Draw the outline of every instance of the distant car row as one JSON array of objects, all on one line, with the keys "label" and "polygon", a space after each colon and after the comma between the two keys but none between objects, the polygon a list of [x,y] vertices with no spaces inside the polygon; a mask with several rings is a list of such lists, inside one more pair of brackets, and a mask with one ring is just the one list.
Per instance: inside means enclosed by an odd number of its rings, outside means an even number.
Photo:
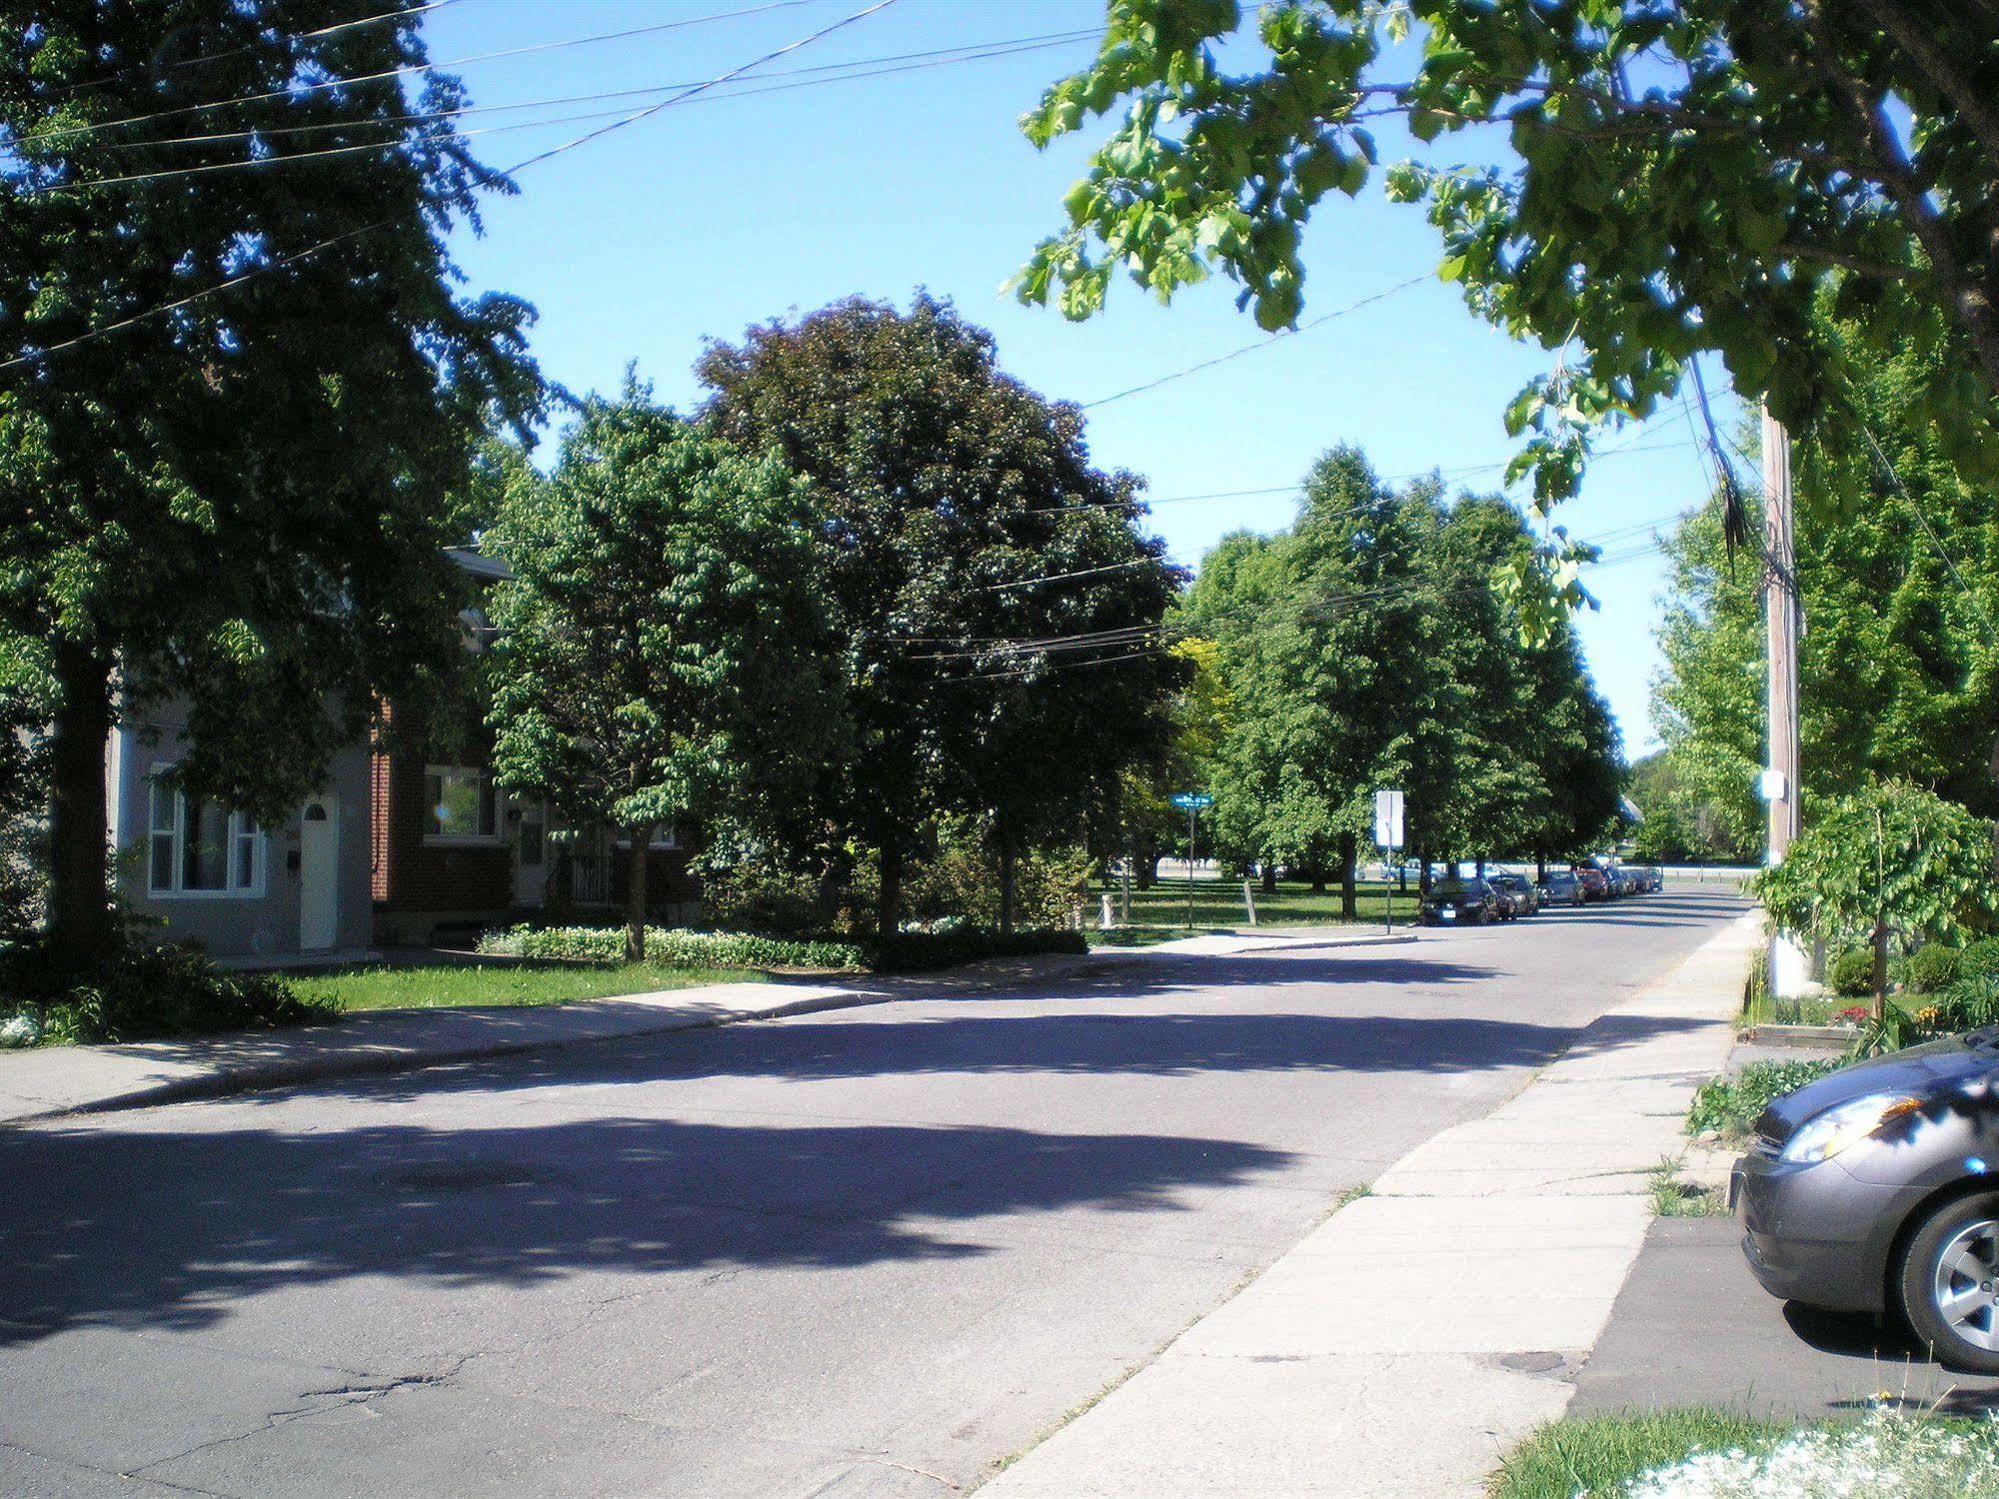
[{"label": "distant car row", "polygon": [[1522,873],[1498,873],[1483,878],[1450,876],[1434,881],[1419,905],[1419,919],[1423,925],[1482,925],[1530,916],[1550,905],[1579,906],[1662,890],[1664,877],[1658,868],[1587,863],[1568,870],[1551,870],[1534,882]]}]

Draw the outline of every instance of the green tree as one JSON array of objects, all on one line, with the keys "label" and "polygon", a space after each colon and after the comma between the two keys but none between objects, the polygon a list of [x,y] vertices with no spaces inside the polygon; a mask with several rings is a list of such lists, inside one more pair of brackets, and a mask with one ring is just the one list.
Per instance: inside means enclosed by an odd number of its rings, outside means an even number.
[{"label": "green tree", "polygon": [[[1760,394],[1795,429],[1834,415],[1842,360],[1811,317],[1816,290],[1833,287],[1863,346],[1877,357],[1907,347],[1947,350],[1908,395],[1953,453],[1987,476],[1999,471],[1999,262],[1991,255],[1999,182],[1999,67],[1992,0],[1876,0],[1772,5],[1765,0],[1410,0],[1275,0],[1258,15],[1261,66],[1222,66],[1215,47],[1243,23],[1237,0],[1108,0],[1106,31],[1094,62],[1051,88],[1022,124],[1037,146],[1082,128],[1086,117],[1122,112],[1066,201],[1068,226],[1037,249],[1017,285],[1022,298],[1090,316],[1119,266],[1163,297],[1217,269],[1240,284],[1262,328],[1293,326],[1304,303],[1303,226],[1327,193],[1358,194],[1377,168],[1373,121],[1399,116],[1423,155],[1386,173],[1390,197],[1423,204],[1444,242],[1439,274],[1462,285],[1471,311],[1514,335],[1570,351],[1507,412],[1542,505],[1574,493],[1596,423],[1648,414],[1675,391],[1697,352],[1718,351],[1742,394]],[[1434,143],[1484,128],[1502,131],[1511,157],[1496,165],[1451,161]],[[1544,590],[1520,597],[1530,627],[1553,619]],[[1383,45],[1414,25],[1416,61]],[[1508,568],[1518,593],[1529,562]],[[1573,604],[1575,579],[1556,575]]]},{"label": "green tree", "polygon": [[1781,929],[1807,942],[1816,937],[1838,948],[1864,942],[1874,947],[1876,1019],[1885,1003],[1888,943],[1893,937],[1912,947],[1928,941],[1960,943],[1999,926],[1999,892],[1989,874],[1994,825],[1956,805],[1907,782],[1883,781],[1822,805],[1780,864],[1760,872],[1752,886]]},{"label": "green tree", "polygon": [[514,573],[494,589],[494,766],[503,786],[551,799],[568,817],[615,825],[628,841],[627,959],[644,958],[648,848],[656,830],[732,815],[741,823],[803,781],[837,721],[804,485],[773,456],[751,458],[655,405],[648,388],[629,380],[619,401],[592,399],[563,438],[559,463],[546,481],[527,469],[511,483],[490,543]]},{"label": "green tree", "polygon": [[[187,699],[192,742],[176,773],[186,782],[272,820],[322,778],[332,749],[358,733],[377,690],[410,697],[456,650],[454,580],[438,549],[455,539],[438,499],[457,490],[485,415],[530,420],[542,396],[523,341],[532,310],[511,297],[458,297],[443,238],[453,222],[474,221],[475,194],[507,187],[466,152],[449,115],[464,99],[455,80],[432,72],[414,99],[403,81],[426,62],[416,14],[358,27],[345,0],[156,0],[127,6],[0,3],[0,628],[50,647],[34,664],[48,712],[49,936],[66,962],[86,964],[109,939],[104,752],[113,724],[160,698]],[[270,159],[309,149],[327,154],[296,170]],[[113,178],[198,167],[163,183]]]},{"label": "green tree", "polygon": [[1239,706],[1216,823],[1267,861],[1303,866],[1319,884],[1329,868],[1341,876],[1345,914],[1355,914],[1355,865],[1359,841],[1371,827],[1371,791],[1399,780],[1409,748],[1409,709],[1426,679],[1422,651],[1423,604],[1416,586],[1417,549],[1402,504],[1381,484],[1359,449],[1343,446],[1326,453],[1307,476],[1299,518],[1267,551],[1267,565],[1251,592],[1238,588],[1222,598],[1222,577],[1195,598],[1208,609],[1202,623],[1226,643],[1236,676],[1233,692]]},{"label": "green tree", "polygon": [[834,627],[853,735],[850,754],[826,760],[815,800],[828,830],[828,867],[851,841],[879,852],[878,929],[891,934],[898,924],[904,868],[932,814],[956,810],[982,819],[1004,852],[1068,816],[1081,823],[1079,799],[1125,762],[1142,759],[1158,732],[1155,709],[1177,682],[1181,668],[1160,650],[1156,632],[1176,582],[1158,541],[1138,535],[1138,481],[1090,466],[1077,409],[1049,403],[997,369],[990,335],[965,323],[949,306],[919,294],[908,312],[854,298],[797,320],[752,328],[741,346],[711,345],[697,368],[714,393],[707,409],[724,433],[741,443],[772,446],[812,481],[822,510],[820,575]]},{"label": "green tree", "polygon": [[[1987,817],[1999,812],[1999,791],[1990,779],[1994,724],[1999,722],[1999,536],[1992,528],[1991,491],[1968,480],[1910,398],[1934,357],[1906,354],[1871,368],[1852,388],[1859,433],[1833,432],[1795,445],[1795,577],[1806,627],[1800,645],[1801,762],[1808,820],[1813,798],[1854,794],[1878,780],[1914,781]],[[1764,570],[1753,555],[1732,555],[1713,506],[1684,520],[1668,542],[1673,577],[1659,637],[1666,666],[1655,688],[1655,710],[1676,776],[1698,807],[1710,809],[1734,849],[1760,848],[1764,815],[1755,790],[1764,755]],[[1894,467],[1892,476],[1874,455],[1874,440]]]}]

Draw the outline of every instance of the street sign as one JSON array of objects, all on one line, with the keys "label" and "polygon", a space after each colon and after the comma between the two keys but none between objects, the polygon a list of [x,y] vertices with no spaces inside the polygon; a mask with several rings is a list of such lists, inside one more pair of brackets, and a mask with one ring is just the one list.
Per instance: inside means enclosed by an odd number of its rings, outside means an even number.
[{"label": "street sign", "polygon": [[1181,810],[1195,811],[1210,808],[1215,800],[1210,794],[1194,792],[1175,793],[1171,798],[1172,805]]},{"label": "street sign", "polygon": [[1375,792],[1375,843],[1387,851],[1399,849],[1404,846],[1404,792],[1399,789],[1383,789]]}]

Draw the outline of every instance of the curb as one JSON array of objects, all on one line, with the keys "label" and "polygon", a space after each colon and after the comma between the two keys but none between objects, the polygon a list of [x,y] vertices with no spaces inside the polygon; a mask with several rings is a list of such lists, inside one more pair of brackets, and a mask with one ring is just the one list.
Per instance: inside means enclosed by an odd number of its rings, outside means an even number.
[{"label": "curb", "polygon": [[[984,992],[1065,977],[1092,965],[1135,963],[1162,958],[1217,955],[1213,947],[1186,952],[1164,943],[1152,948],[1094,948],[1082,954],[1064,954],[1037,972],[980,973],[981,963],[928,975],[886,975],[874,979],[883,989],[855,988],[772,1003],[702,1012],[682,1006],[699,1004],[700,989],[670,991],[685,998],[649,1017],[635,1009],[629,1026],[583,1034],[493,1039],[419,1050],[386,1049],[272,1059],[237,1065],[222,1061],[197,1074],[121,1088],[87,1100],[34,1108],[0,1119],[0,1128],[73,1116],[110,1113],[337,1080],[383,1076],[535,1052],[554,1052],[571,1048],[928,997]],[[1389,946],[1417,940],[1413,935],[1351,935],[1329,939],[1273,936],[1265,940],[1244,932],[1208,934],[1187,940],[1228,944],[1225,953],[1307,948]],[[587,1006],[617,1006],[642,996],[619,996],[549,1007],[575,1015],[588,1013]],[[490,1014],[492,1010],[464,1006],[465,1015]]]}]

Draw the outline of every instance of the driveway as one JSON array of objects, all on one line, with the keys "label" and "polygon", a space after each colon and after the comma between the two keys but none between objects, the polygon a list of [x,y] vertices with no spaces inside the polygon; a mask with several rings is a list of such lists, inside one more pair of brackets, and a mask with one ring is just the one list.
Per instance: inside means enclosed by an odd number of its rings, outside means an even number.
[{"label": "driveway", "polygon": [[1037,990],[925,1000],[0,1132],[0,1490],[12,1494],[533,1494],[758,1496],[939,1495],[972,1484],[1131,1368],[1308,1232],[1344,1193],[1441,1128],[1488,1112],[1600,1012],[1670,968],[1745,907],[1734,897],[1699,887],[1499,928],[1427,934],[1413,947],[1118,959]]}]

